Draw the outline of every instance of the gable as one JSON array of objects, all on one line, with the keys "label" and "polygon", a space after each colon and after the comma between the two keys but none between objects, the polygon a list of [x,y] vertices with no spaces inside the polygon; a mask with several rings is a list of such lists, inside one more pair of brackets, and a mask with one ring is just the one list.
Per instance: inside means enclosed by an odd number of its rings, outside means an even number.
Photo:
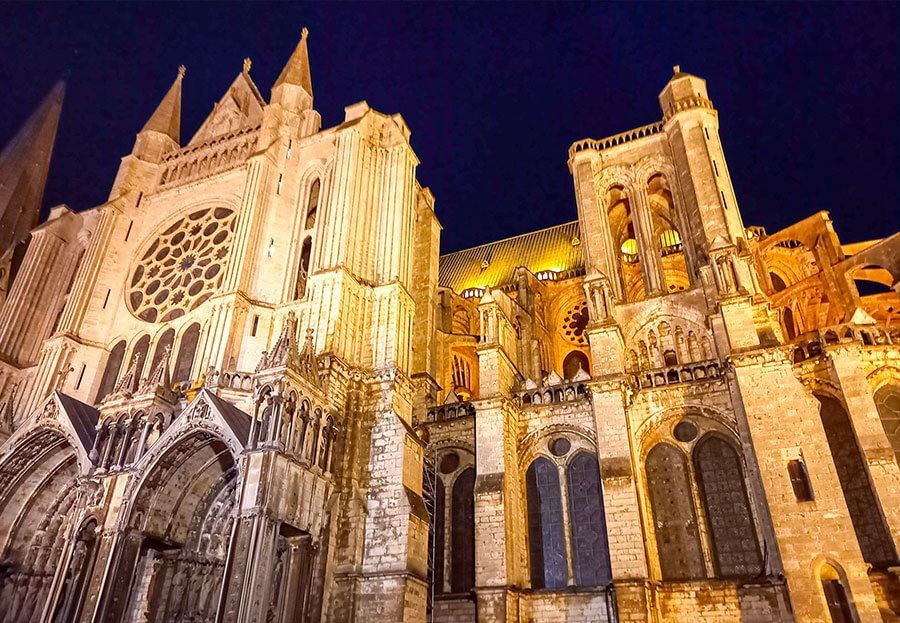
[{"label": "gable", "polygon": [[213,110],[187,145],[196,145],[243,128],[251,128],[260,125],[265,102],[247,72],[242,72],[237,77],[220,100],[214,105]]}]

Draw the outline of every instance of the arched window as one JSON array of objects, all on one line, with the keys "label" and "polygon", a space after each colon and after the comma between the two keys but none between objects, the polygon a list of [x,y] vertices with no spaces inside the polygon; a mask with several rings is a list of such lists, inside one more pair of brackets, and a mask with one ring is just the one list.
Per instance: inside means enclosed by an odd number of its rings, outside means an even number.
[{"label": "arched window", "polygon": [[671,445],[662,442],[652,448],[648,454],[645,466],[662,580],[683,580],[704,578],[706,574],[704,561],[692,499],[687,462],[683,453]]},{"label": "arched window", "polygon": [[772,284],[774,292],[779,292],[785,290],[787,286],[784,280],[777,274],[771,271],[769,274]]},{"label": "arched window", "polygon": [[674,366],[678,365],[678,359],[676,354],[674,350],[669,349],[663,352],[664,365],[667,367]]},{"label": "arched window", "polygon": [[611,579],[611,567],[603,501],[600,480],[599,466],[596,457],[586,452],[579,452],[567,467],[567,478],[575,578],[577,586],[605,586]]},{"label": "arched window", "polygon": [[183,333],[177,355],[174,372],[172,376],[173,382],[180,383],[191,382],[191,371],[200,333],[200,324],[194,323]]},{"label": "arched window", "polygon": [[298,300],[304,297],[309,272],[311,249],[311,237],[307,237],[302,244],[294,295],[294,300]]},{"label": "arched window", "polygon": [[830,618],[832,623],[853,623],[857,620],[840,573],[834,566],[827,564],[821,570],[819,575]]},{"label": "arched window", "polygon": [[580,369],[589,374],[590,367],[587,356],[582,352],[577,350],[573,350],[565,357],[563,364],[563,374],[565,379],[570,380],[574,378]]},{"label": "arched window", "polygon": [[474,586],[475,563],[474,550],[474,492],[475,470],[471,468],[467,468],[457,477],[452,490],[451,563],[451,592],[456,593],[469,592]]},{"label": "arched window", "polygon": [[122,339],[111,349],[96,397],[94,402],[100,402],[113,390],[121,369],[125,354],[126,346],[126,342]]},{"label": "arched window", "polygon": [[306,218],[304,228],[308,230],[315,226],[321,186],[321,181],[317,179],[311,185],[307,206]]},{"label": "arched window", "polygon": [[877,390],[874,395],[874,399],[877,411],[886,435],[892,447],[898,463],[900,463],[900,387],[893,385],[885,385]]},{"label": "arched window", "polygon": [[857,442],[849,417],[841,404],[833,397],[816,395],[820,403],[820,414],[828,443],[853,526],[865,561],[870,564],[882,566],[896,564],[897,556],[893,543],[881,516],[877,497],[871,485],[864,458]]},{"label": "arched window", "polygon": [[155,370],[165,353],[167,348],[171,349],[174,343],[175,331],[170,328],[165,331],[158,341],[156,345],[150,367],[148,369],[148,374],[152,373]]},{"label": "arched window", "polygon": [[782,316],[785,333],[788,340],[792,340],[796,338],[797,332],[792,310],[789,308],[785,307]]},{"label": "arched window", "polygon": [[150,343],[150,336],[145,334],[139,339],[135,345],[130,358],[129,365],[133,362],[137,361],[137,364],[135,368],[135,378],[140,379],[143,377],[143,373],[147,366],[147,359]]},{"label": "arched window", "polygon": [[758,575],[762,569],[762,560],[744,478],[740,457],[730,444],[715,436],[709,436],[698,443],[694,451],[694,460],[701,497],[711,533],[717,576],[722,578],[751,577]]},{"label": "arched window", "polygon": [[531,579],[533,588],[564,588],[567,584],[567,560],[563,521],[560,484],[557,467],[549,460],[540,456],[532,462],[526,473],[528,520]]}]

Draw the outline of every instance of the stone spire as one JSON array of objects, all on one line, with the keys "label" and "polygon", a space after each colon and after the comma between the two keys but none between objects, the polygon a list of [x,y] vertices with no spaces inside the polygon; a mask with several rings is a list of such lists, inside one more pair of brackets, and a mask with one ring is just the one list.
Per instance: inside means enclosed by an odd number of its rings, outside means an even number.
[{"label": "stone spire", "polygon": [[172,139],[176,144],[180,143],[180,121],[183,78],[187,69],[182,65],[178,68],[178,73],[172,85],[143,128],[140,133],[151,132],[158,132]]},{"label": "stone spire", "polygon": [[10,141],[0,154],[0,257],[26,237],[29,231],[37,226],[65,91],[65,84],[60,81],[53,88],[15,137]]},{"label": "stone spire", "polygon": [[303,27],[301,39],[277,80],[272,90],[286,84],[298,86],[304,89],[311,98],[313,94],[309,62],[307,41],[308,35],[308,30]]},{"label": "stone spire", "polygon": [[133,151],[134,155],[146,161],[157,162],[168,152],[178,148],[180,144],[180,125],[182,90],[182,82],[186,71],[185,67],[181,66],[172,85],[144,126],[138,134]]},{"label": "stone spire", "polygon": [[271,103],[278,104],[288,111],[303,111],[312,109],[313,97],[307,42],[308,32],[304,27],[301,39],[277,80],[272,88]]}]

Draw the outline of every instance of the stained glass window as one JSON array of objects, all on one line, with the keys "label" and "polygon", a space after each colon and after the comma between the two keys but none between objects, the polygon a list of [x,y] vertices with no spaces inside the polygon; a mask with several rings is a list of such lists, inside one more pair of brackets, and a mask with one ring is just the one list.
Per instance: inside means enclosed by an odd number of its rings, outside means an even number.
[{"label": "stained glass window", "polygon": [[526,473],[529,539],[529,547],[531,562],[532,588],[561,588],[567,585],[567,564],[560,485],[557,467],[545,457],[538,457],[529,467]]},{"label": "stained glass window", "polygon": [[567,467],[568,491],[574,560],[575,581],[578,586],[603,586],[611,580],[611,569],[599,467],[596,457],[585,452],[579,452]]}]

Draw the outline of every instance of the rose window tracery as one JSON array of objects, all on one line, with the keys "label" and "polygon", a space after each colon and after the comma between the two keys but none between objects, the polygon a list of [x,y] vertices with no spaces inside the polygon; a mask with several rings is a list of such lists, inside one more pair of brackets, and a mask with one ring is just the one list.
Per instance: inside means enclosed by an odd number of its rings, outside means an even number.
[{"label": "rose window tracery", "polygon": [[589,319],[585,302],[579,302],[568,309],[564,316],[562,323],[561,331],[564,337],[572,343],[581,346],[588,344],[584,332]]},{"label": "rose window tracery", "polygon": [[156,237],[143,252],[129,282],[127,298],[131,311],[139,318],[148,322],[166,322],[184,315],[204,302],[221,283],[224,273],[224,262],[230,248],[236,212],[227,208],[218,207],[197,210],[177,219]]}]

